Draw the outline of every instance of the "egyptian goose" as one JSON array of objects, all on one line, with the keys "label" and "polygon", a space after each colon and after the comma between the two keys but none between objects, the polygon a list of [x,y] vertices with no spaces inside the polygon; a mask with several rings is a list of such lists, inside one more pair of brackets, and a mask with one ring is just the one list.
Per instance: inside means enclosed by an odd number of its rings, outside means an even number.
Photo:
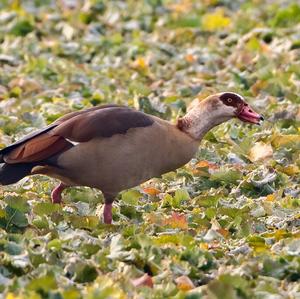
[{"label": "egyptian goose", "polygon": [[121,191],[135,186],[152,178],[176,169],[187,163],[195,154],[202,138],[212,128],[234,117],[246,122],[257,124],[264,118],[251,109],[242,96],[231,92],[225,92],[210,96],[202,101],[195,101],[186,115],[174,124],[154,116],[127,107],[115,105],[105,105],[67,114],[46,127],[28,135],[0,151],[0,162],[2,166],[0,170],[0,184],[6,185],[15,183],[26,176],[37,174],[47,175],[62,181],[51,193],[52,203],[61,203],[61,192],[67,187],[76,186],[87,186],[100,189],[103,193],[105,200],[104,213],[104,223],[112,223],[112,203],[117,194]]}]

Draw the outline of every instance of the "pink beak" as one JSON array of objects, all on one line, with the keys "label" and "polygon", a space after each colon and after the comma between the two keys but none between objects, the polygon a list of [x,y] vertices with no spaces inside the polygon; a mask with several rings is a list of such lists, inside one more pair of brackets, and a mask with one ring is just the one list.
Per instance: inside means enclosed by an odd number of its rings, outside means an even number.
[{"label": "pink beak", "polygon": [[237,117],[241,120],[245,122],[253,123],[254,124],[259,124],[261,120],[262,122],[264,119],[265,118],[261,115],[252,110],[249,106],[250,105],[246,105],[248,104],[244,105],[242,109],[237,113]]}]

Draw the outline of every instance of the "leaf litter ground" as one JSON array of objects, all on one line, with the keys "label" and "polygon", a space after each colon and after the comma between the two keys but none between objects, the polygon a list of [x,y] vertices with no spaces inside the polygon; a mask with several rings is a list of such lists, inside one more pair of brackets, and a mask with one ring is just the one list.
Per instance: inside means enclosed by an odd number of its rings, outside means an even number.
[{"label": "leaf litter ground", "polygon": [[104,226],[100,220],[103,198],[99,191],[86,188],[76,188],[65,192],[63,206],[50,204],[50,192],[56,182],[44,177],[28,178],[14,186],[2,187],[0,193],[0,288],[3,298],[203,298],[215,299],[254,298],[300,298],[300,190],[299,186],[300,112],[299,108],[300,80],[300,5],[295,1],[229,1],[213,0],[197,1],[187,0],[67,1],[13,1],[3,0],[0,4],[0,125],[0,146],[5,146],[37,128],[41,128],[67,112],[106,103],[117,103],[131,106],[166,119],[174,120],[185,112],[187,105],[197,96],[200,100],[211,93],[230,90],[240,93],[265,116],[266,120],[260,128],[233,121],[222,125],[206,135],[195,158],[185,167],[121,194],[113,209],[114,226]]}]

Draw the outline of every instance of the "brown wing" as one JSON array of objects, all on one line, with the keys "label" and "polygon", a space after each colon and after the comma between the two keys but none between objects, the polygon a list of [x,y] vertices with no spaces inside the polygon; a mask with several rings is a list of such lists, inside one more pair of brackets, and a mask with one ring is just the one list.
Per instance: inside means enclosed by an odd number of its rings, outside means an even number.
[{"label": "brown wing", "polygon": [[97,137],[110,137],[115,134],[125,134],[131,128],[148,126],[153,124],[154,120],[149,116],[141,112],[125,107],[113,105],[107,105],[92,108],[85,110],[71,113],[59,119],[45,129],[29,135],[8,147],[0,151],[3,161],[7,163],[21,163],[38,162],[44,160],[73,146],[68,140],[79,142],[85,142]]},{"label": "brown wing", "polygon": [[134,110],[127,107],[116,106],[114,107],[106,107],[105,109],[97,110],[91,110],[84,114],[77,115],[63,122],[53,129],[51,132],[56,135],[62,136],[72,141],[79,142],[85,142],[96,137],[110,137],[116,134],[124,134],[131,128],[144,127],[152,125],[154,121],[150,116],[139,111]]},{"label": "brown wing", "polygon": [[108,104],[106,105],[96,106],[83,110],[71,112],[57,119],[53,124],[54,125],[56,125],[66,121],[76,116],[81,115],[87,114],[93,111],[100,110],[100,109],[113,108],[117,107],[125,109],[130,109],[127,107],[114,104]]},{"label": "brown wing", "polygon": [[24,163],[37,162],[46,159],[59,152],[61,152],[73,146],[70,142],[60,136],[56,135],[52,135],[47,132],[32,139],[31,139],[24,143],[13,149],[7,154],[3,156],[3,160],[7,163],[13,164],[16,163]]}]

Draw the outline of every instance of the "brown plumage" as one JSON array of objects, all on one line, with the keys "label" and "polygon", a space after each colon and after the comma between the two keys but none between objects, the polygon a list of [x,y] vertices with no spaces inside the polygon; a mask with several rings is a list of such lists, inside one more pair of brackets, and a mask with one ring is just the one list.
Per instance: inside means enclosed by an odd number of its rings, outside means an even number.
[{"label": "brown plumage", "polygon": [[61,193],[66,187],[75,186],[87,186],[100,189],[103,193],[105,198],[104,220],[107,224],[112,222],[111,207],[115,196],[121,191],[135,186],[151,178],[173,170],[184,165],[193,157],[204,134],[213,127],[234,117],[253,123],[257,123],[263,118],[251,109],[241,96],[233,93],[222,93],[210,97],[200,102],[195,102],[186,115],[175,124],[147,114],[126,107],[114,105],[105,105],[71,113],[59,119],[44,129],[31,134],[0,151],[0,162],[4,163],[0,171],[0,183],[4,185],[15,183],[26,175],[43,174],[59,179],[62,183],[52,191],[52,201],[58,204],[61,200]]}]

